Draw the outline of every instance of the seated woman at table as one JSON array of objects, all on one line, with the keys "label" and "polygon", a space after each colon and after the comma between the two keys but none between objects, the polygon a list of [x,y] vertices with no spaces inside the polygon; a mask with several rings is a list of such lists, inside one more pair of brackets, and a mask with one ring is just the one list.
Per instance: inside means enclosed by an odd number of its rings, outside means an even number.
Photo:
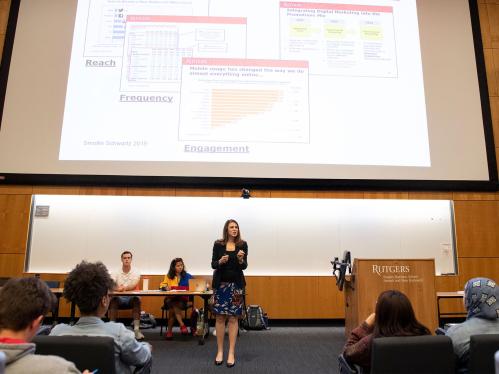
[{"label": "seated woman at table", "polygon": [[[176,318],[179,324],[182,335],[187,335],[188,331],[183,321],[182,313],[186,308],[188,300],[188,297],[184,296],[165,296],[164,306],[168,309],[168,327],[165,336],[167,340],[171,340],[173,337],[173,326]],[[171,262],[169,270],[160,286],[161,289],[168,290],[179,287],[179,288],[187,290],[189,285],[189,279],[193,278],[192,275],[186,272],[184,263],[182,258],[174,258]]]},{"label": "seated woman at table", "polygon": [[467,314],[466,320],[462,323],[451,326],[446,333],[452,340],[454,351],[457,357],[457,373],[468,373],[468,368],[470,341],[470,336],[480,334],[499,334],[499,289],[496,285],[495,281],[487,278],[473,278],[466,283],[464,290],[464,303]]},{"label": "seated woman at table", "polygon": [[359,326],[354,329],[350,334],[344,347],[343,355],[348,362],[358,365],[362,368],[364,372],[369,372],[370,368],[372,342],[374,338],[398,336],[406,336],[431,335],[429,329],[417,321],[410,301],[405,294],[397,290],[388,290],[381,293],[377,300],[375,311]]}]

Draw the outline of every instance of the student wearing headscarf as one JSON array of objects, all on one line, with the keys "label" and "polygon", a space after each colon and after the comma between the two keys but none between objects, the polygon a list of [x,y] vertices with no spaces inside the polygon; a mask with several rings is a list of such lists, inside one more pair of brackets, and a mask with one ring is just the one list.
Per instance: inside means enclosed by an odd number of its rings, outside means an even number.
[{"label": "student wearing headscarf", "polygon": [[467,313],[466,321],[462,323],[451,326],[446,333],[452,340],[454,351],[457,357],[457,373],[468,373],[469,350],[470,344],[470,336],[480,334],[499,334],[499,288],[493,280],[486,278],[473,278],[466,283],[464,290],[464,303]]}]

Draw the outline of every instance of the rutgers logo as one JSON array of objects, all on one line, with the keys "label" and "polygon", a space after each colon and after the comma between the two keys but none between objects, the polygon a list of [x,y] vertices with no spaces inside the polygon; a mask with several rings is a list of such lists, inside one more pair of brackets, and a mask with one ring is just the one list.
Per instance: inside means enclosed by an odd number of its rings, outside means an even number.
[{"label": "rutgers logo", "polygon": [[372,272],[375,273],[380,276],[385,273],[410,273],[410,266],[404,265],[372,265]]}]

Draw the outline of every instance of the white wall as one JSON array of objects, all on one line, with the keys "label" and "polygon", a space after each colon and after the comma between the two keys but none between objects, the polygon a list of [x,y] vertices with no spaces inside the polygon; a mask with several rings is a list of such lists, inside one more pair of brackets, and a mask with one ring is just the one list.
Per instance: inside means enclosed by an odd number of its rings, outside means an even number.
[{"label": "white wall", "polygon": [[83,259],[103,261],[111,270],[120,266],[120,253],[126,248],[134,252],[134,264],[146,274],[164,274],[168,269],[170,259],[182,256],[190,273],[197,274],[211,274],[210,264],[213,241],[221,236],[225,219],[234,218],[239,222],[243,238],[248,241],[249,251],[247,275],[331,275],[332,265],[328,262],[348,249],[354,258],[435,258],[437,274],[455,272],[452,207],[449,201],[394,200],[278,199],[253,198],[246,200],[238,198],[171,197],[91,196],[78,196],[36,195],[34,205],[49,205],[49,217],[35,217],[33,211],[28,268],[28,272],[67,272]]}]

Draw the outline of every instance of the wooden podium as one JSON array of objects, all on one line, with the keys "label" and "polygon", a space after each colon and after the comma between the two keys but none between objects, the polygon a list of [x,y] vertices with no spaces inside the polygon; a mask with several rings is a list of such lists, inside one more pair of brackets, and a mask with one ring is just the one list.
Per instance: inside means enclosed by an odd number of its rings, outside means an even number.
[{"label": "wooden podium", "polygon": [[435,284],[435,270],[434,259],[387,260],[383,259],[354,259],[352,273],[345,283],[345,334],[347,335],[373,312],[375,311],[375,304],[379,294],[383,291],[393,289],[401,291],[410,299],[417,319],[433,332],[438,326]]}]

